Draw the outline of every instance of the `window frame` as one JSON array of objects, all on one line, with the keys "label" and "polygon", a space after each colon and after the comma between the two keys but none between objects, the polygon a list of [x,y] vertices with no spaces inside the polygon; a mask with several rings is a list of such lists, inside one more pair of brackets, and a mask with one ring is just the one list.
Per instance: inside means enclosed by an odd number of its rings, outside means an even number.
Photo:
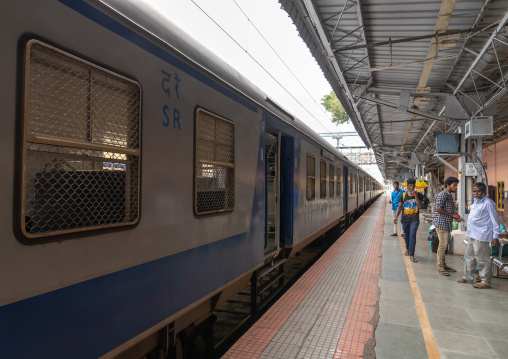
[{"label": "window frame", "polygon": [[[306,196],[307,200],[313,200],[315,199],[316,191],[315,175],[316,165],[315,157],[311,154],[307,154],[307,173]],[[313,171],[309,172],[310,167],[309,164],[311,158],[313,162],[312,170]],[[310,184],[312,181],[312,187]]]},{"label": "window frame", "polygon": [[337,176],[337,180],[336,184],[337,188],[336,189],[337,197],[342,197],[343,185],[343,170],[340,166],[338,167],[337,168],[337,173],[336,171]]},{"label": "window frame", "polygon": [[326,198],[327,196],[327,164],[325,160],[320,159],[320,198]]},{"label": "window frame", "polygon": [[335,197],[335,184],[336,180],[335,173],[335,167],[333,163],[330,163],[329,166],[329,193],[330,197]]},{"label": "window frame", "polygon": [[[194,125],[193,152],[194,150],[193,167],[193,213],[196,218],[200,218],[217,215],[228,214],[234,211],[236,200],[236,127],[234,121],[209,110],[203,107],[198,106],[195,110]],[[212,161],[198,159],[197,143],[198,137],[198,117],[200,112],[205,113],[217,119],[232,125],[233,127],[233,157],[233,162],[231,163]],[[232,183],[231,187],[232,195],[232,206],[227,208],[207,211],[205,212],[198,212],[197,208],[198,206],[198,171],[197,169],[198,161],[204,164],[224,168],[228,168],[233,170]],[[226,186],[223,192],[227,192]]]},{"label": "window frame", "polygon": [[[15,207],[18,226],[16,226],[15,235],[23,244],[32,245],[80,237],[94,233],[115,230],[125,230],[133,228],[139,223],[141,213],[141,176],[142,88],[140,82],[133,78],[116,70],[111,69],[84,56],[37,38],[29,37],[24,44],[22,62],[21,109],[21,125],[19,129],[20,146],[19,144],[20,165],[17,171],[18,200],[16,202]],[[53,136],[28,132],[30,98],[31,50],[35,44],[68,59],[70,63],[76,63],[92,71],[98,72],[99,76],[109,76],[122,83],[131,85],[135,89],[133,93],[137,94],[137,100],[132,121],[136,130],[135,135],[128,137],[137,145],[131,148],[92,141],[93,137],[87,135],[86,139],[75,139],[61,135]],[[111,170],[100,169],[92,170],[100,173],[112,171],[116,168],[120,168],[117,161],[128,163],[130,158],[134,158],[135,169],[126,170],[126,187],[134,175],[137,185],[125,189],[124,205],[129,209],[134,208],[134,216],[130,217],[130,221],[77,227],[69,229],[47,231],[34,234],[27,231],[27,210],[26,206],[27,198],[27,172],[28,148],[29,144],[80,150],[84,152],[92,151],[125,156],[126,159],[112,158],[74,154],[75,161],[106,163],[111,164]],[[88,117],[87,122],[88,126],[92,126],[92,119]],[[90,116],[91,108],[87,106],[87,117]],[[63,151],[54,154],[67,155]],[[50,58],[56,64],[58,59]],[[41,153],[34,150],[29,150],[36,153]],[[91,170],[80,170],[84,172]],[[61,171],[67,173],[72,171]],[[87,101],[92,101],[88,97]]]}]

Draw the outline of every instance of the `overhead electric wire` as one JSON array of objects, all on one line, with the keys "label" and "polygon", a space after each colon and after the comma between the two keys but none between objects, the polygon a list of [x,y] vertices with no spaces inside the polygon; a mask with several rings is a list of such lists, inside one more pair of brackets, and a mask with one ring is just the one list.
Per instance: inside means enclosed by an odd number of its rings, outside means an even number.
[{"label": "overhead electric wire", "polygon": [[[306,88],[301,82],[278,53],[264,36],[261,32],[251,20],[248,16],[238,4],[236,0],[232,0],[235,4],[249,21],[262,38],[284,65],[287,69],[301,86],[313,101],[315,104],[319,105],[312,96],[307,90]],[[324,109],[320,106],[319,107],[323,113],[327,116],[329,116],[328,115]]]},{"label": "overhead electric wire", "polygon": [[[235,39],[214,19],[202,8],[194,1],[196,0],[191,0],[195,5],[197,7],[214,23],[235,43],[242,49],[246,52],[248,56],[258,64],[279,86],[287,93],[313,118],[324,128],[327,130],[329,129],[317,118],[290,92],[255,58],[250,54],[246,48],[245,48]],[[299,81],[295,74],[291,71],[287,65],[278,54],[245,13],[236,2],[235,0],[233,1],[247,19],[261,36],[263,39],[282,62],[292,75],[304,89],[309,95],[316,104],[316,102],[305,88],[303,84]],[[319,105],[318,107],[327,115]]]}]

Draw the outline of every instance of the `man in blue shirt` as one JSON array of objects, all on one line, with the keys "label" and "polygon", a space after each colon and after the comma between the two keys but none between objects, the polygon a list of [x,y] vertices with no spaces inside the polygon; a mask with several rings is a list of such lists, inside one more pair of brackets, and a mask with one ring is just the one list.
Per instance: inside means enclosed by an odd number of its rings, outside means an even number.
[{"label": "man in blue shirt", "polygon": [[477,263],[481,282],[472,286],[481,289],[488,289],[491,285],[492,269],[490,257],[490,242],[494,246],[499,243],[498,239],[500,234],[500,225],[495,204],[490,198],[486,197],[486,186],[483,182],[478,182],[473,185],[474,202],[470,210],[467,225],[466,236],[468,239],[467,251],[465,263],[465,273],[463,278],[457,281],[460,283],[466,283],[474,280],[474,271]]},{"label": "man in blue shirt", "polygon": [[[398,223],[400,223],[400,221],[395,222],[396,217],[396,213],[399,205],[399,199],[402,194],[405,192],[401,189],[399,189],[399,183],[400,182],[397,181],[393,182],[393,184],[394,191],[392,191],[391,195],[391,199],[388,203],[392,204],[392,214],[394,221],[394,232],[391,236],[397,237],[397,231]],[[404,236],[404,234],[401,235]]]}]

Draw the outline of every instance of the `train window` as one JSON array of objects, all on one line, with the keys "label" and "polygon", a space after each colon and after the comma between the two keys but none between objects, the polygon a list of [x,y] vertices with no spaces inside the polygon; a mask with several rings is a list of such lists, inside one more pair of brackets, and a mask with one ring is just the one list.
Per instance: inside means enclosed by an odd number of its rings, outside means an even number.
[{"label": "train window", "polygon": [[24,63],[22,163],[21,180],[21,231],[27,238],[38,238],[80,231],[136,224],[139,217],[139,204],[141,87],[138,83],[84,60],[36,40],[27,42]]},{"label": "train window", "polygon": [[359,191],[360,193],[364,191],[364,177],[361,177],[360,175],[359,180]]},{"label": "train window", "polygon": [[320,163],[320,198],[325,198],[327,193],[326,188],[327,183],[326,168],[327,168],[326,163],[324,160],[321,160]]},{"label": "train window", "polygon": [[354,188],[353,179],[353,175],[352,172],[349,176],[349,189],[350,189],[349,193],[352,194],[353,194],[353,186]]},{"label": "train window", "polygon": [[315,197],[315,159],[312,155],[307,155],[307,199],[314,199]]},{"label": "train window", "polygon": [[232,211],[234,207],[235,157],[234,145],[235,141],[234,130],[234,124],[230,121],[226,120],[203,109],[198,109],[196,115],[195,144],[195,167],[194,210],[197,215],[207,214],[221,212]]},{"label": "train window", "polygon": [[329,185],[330,197],[334,197],[335,195],[335,170],[333,165],[331,164],[330,163],[329,170]]},{"label": "train window", "polygon": [[337,168],[337,187],[336,192],[338,197],[340,197],[342,194],[342,170],[341,168]]}]

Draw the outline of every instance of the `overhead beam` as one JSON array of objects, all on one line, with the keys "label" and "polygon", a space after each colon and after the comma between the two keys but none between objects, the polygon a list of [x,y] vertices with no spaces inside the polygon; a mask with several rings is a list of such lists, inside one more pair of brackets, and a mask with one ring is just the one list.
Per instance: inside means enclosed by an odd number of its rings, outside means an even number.
[{"label": "overhead beam", "polygon": [[410,153],[413,151],[407,150],[403,151],[395,150],[391,149],[393,148],[400,147],[400,145],[385,145],[377,149],[383,153],[396,155],[396,154],[400,155],[402,153]]},{"label": "overhead beam", "polygon": [[398,165],[411,169],[413,169],[413,167],[410,167],[410,166],[403,163],[402,162],[393,160],[394,161],[387,161],[387,163],[396,163]]},{"label": "overhead beam", "polygon": [[481,31],[487,29],[484,27],[474,27],[476,28],[451,30],[435,34],[436,33],[426,35],[409,37],[398,39],[378,42],[374,42],[369,44],[355,45],[351,45],[335,49],[332,51],[337,52],[366,48],[370,48],[392,44],[407,42],[415,41],[424,39],[435,38],[439,39],[445,37],[452,35],[474,32]]},{"label": "overhead beam", "polygon": [[458,92],[460,88],[468,78],[472,70],[473,70],[490,46],[492,42],[503,29],[508,20],[508,11],[498,25],[496,29],[485,44],[481,51],[478,54],[478,55],[469,68],[463,76],[459,83],[454,90],[453,95],[454,95]]},{"label": "overhead beam", "polygon": [[337,16],[342,14],[344,12],[350,9],[355,6],[356,6],[356,3],[354,1],[350,1],[351,3],[351,4],[348,8],[347,6],[340,11],[336,13],[332,16],[328,18],[323,20],[323,23],[325,23],[333,19]]},{"label": "overhead beam", "polygon": [[[338,39],[332,41],[330,42],[334,44],[339,42],[345,38],[353,34],[360,29],[362,29],[363,32],[363,30],[361,26],[356,28],[355,29],[350,31]],[[356,38],[358,38],[357,36]]]},{"label": "overhead beam", "polygon": [[[441,116],[422,111],[415,109],[411,107],[406,107],[386,101],[378,99],[374,97],[368,97],[364,96],[363,99],[387,106],[388,107],[394,108],[402,112],[407,112],[413,115],[417,115],[438,121],[447,123],[455,125],[460,125],[464,124],[465,120],[459,120]],[[406,120],[400,121],[386,121],[389,122],[406,122]],[[419,120],[413,118],[407,121],[412,121]],[[408,133],[409,129],[405,132]]]},{"label": "overhead beam", "polygon": [[421,138],[419,142],[415,148],[415,150],[417,149],[425,138],[427,138],[427,135],[433,127],[435,125],[436,121],[432,121],[434,122],[430,125],[425,133]]},{"label": "overhead beam", "polygon": [[[411,121],[412,122],[421,121],[425,121],[428,119],[424,118],[419,118],[421,119],[414,119],[396,120],[390,120],[385,122],[386,124],[393,123],[406,123]],[[376,121],[374,122],[369,122],[366,124],[374,124],[378,122]],[[401,133],[406,133],[406,131],[402,131]],[[386,133],[388,132],[383,132]]]},{"label": "overhead beam", "polygon": [[386,95],[400,95],[402,91],[408,91],[411,97],[441,97],[445,98],[451,95],[450,93],[440,92],[434,92],[424,93],[418,92],[414,89],[397,89],[389,88],[375,87],[371,87],[365,90],[368,93],[374,93]]},{"label": "overhead beam", "polygon": [[[401,134],[406,132],[404,131],[386,131],[383,133],[388,134]],[[423,132],[420,130],[416,130],[418,131],[410,131],[410,134],[417,134]]]},{"label": "overhead beam", "polygon": [[[342,146],[338,147],[338,149],[364,149],[367,147],[365,146]],[[372,153],[370,152],[362,152],[366,154],[368,153]]]},{"label": "overhead beam", "polygon": [[341,136],[358,136],[360,135],[356,132],[330,132],[326,133],[317,133],[321,136],[324,137]]},{"label": "overhead beam", "polygon": [[388,153],[384,153],[385,156],[387,156],[395,158],[399,160],[400,161],[404,160],[402,161],[410,162],[410,160],[403,157],[402,157]]},{"label": "overhead beam", "polygon": [[453,170],[453,171],[459,173],[457,172],[461,172],[460,171],[448,162],[441,158],[442,157],[436,156],[435,156],[438,160],[446,166]]},{"label": "overhead beam", "polygon": [[348,1],[350,0],[346,0],[346,2],[344,4],[343,10],[342,10],[338,19],[335,25],[335,27],[331,34],[329,44],[331,43],[334,35],[341,20],[346,10],[346,6],[348,5]]},{"label": "overhead beam", "polygon": [[[355,95],[357,99],[357,101],[355,102],[358,107],[359,105],[360,97],[364,95],[368,90],[371,85],[372,85],[373,81],[372,77],[370,77],[368,82],[364,85],[359,85],[362,86],[363,86],[359,93],[358,93]],[[348,84],[348,88],[350,85],[352,84]],[[355,89],[353,92],[354,92],[357,90]]]},{"label": "overhead beam", "polygon": [[[454,69],[458,63],[461,58],[462,54],[465,50],[472,37],[471,35],[475,31],[471,31],[468,35],[463,43],[461,48],[458,53],[456,58],[448,73],[446,77],[445,82],[446,83],[450,77]],[[484,17],[484,14],[489,4],[493,0],[484,0],[484,3],[476,17],[476,18],[472,26],[474,28],[477,26]]]},{"label": "overhead beam", "polygon": [[[485,102],[484,101],[483,105],[476,109],[474,113],[473,112],[473,116],[475,116],[480,113],[486,108],[488,107],[495,101],[505,93],[508,91],[508,87],[505,87],[503,90],[499,91]],[[498,80],[498,82],[502,82],[504,83],[508,82],[508,74],[504,75],[506,76]]]},{"label": "overhead beam", "polygon": [[408,62],[395,64],[387,65],[374,68],[370,68],[371,73],[372,72],[391,69],[394,68],[404,67],[418,64],[425,63],[431,61],[435,61],[446,60],[454,58],[458,55],[454,54],[453,54],[451,55],[443,56],[439,57],[437,56],[432,58],[428,58],[423,60],[416,60]]}]

